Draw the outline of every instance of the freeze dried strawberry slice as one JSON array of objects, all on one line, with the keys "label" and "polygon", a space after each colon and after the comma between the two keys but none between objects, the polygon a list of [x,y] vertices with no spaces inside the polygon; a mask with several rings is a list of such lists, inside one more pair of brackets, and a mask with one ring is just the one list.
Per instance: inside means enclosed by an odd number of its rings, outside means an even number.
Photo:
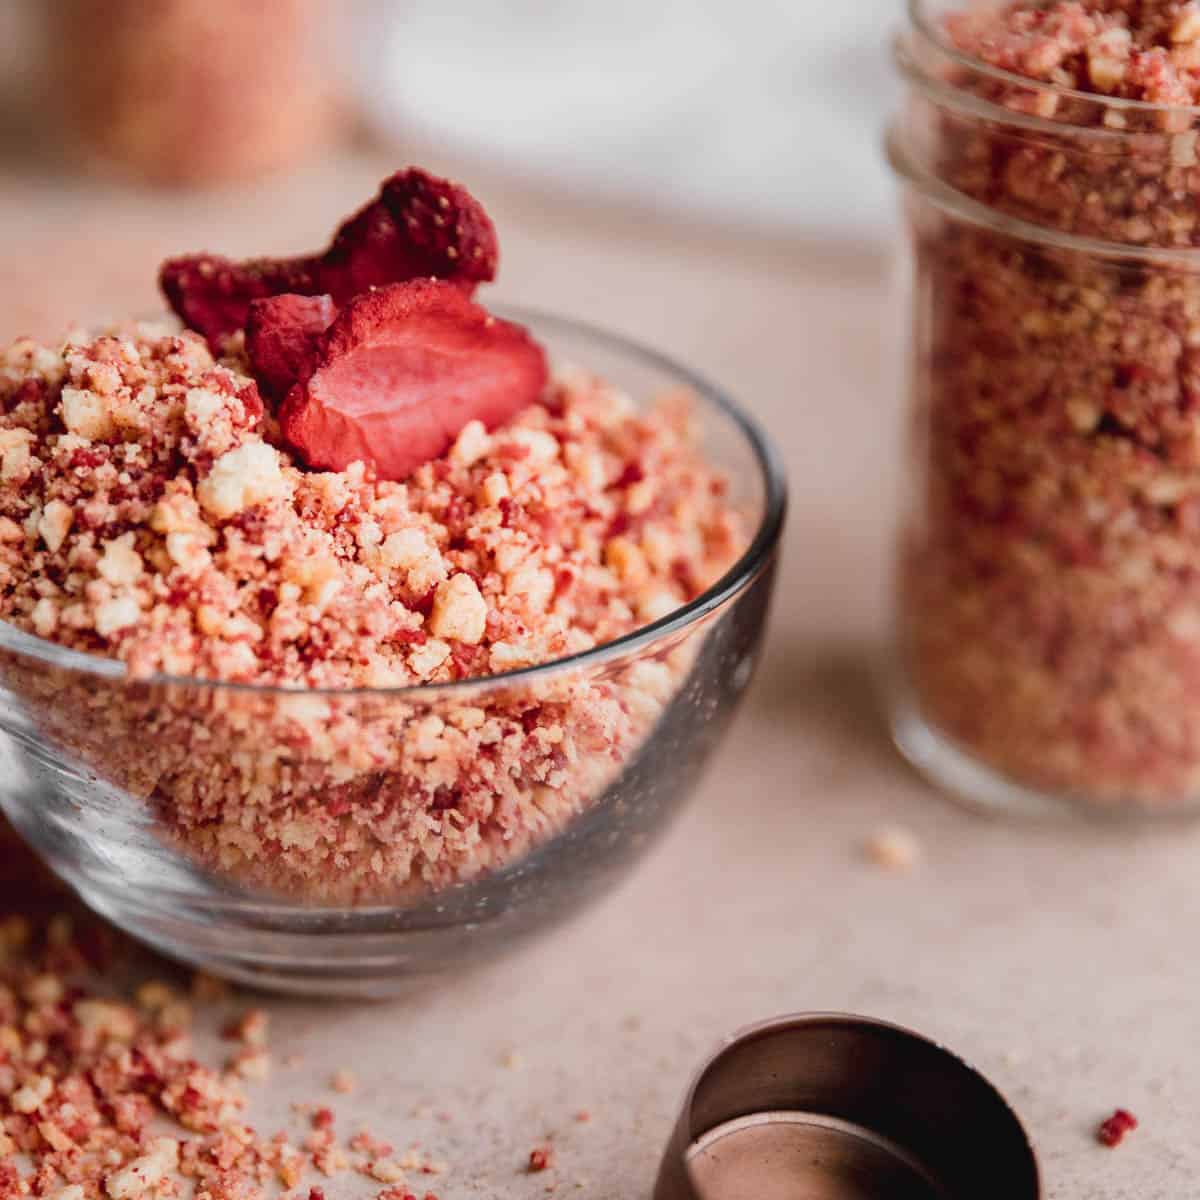
[{"label": "freeze dried strawberry slice", "polygon": [[215,352],[219,352],[224,338],[245,326],[251,301],[284,293],[311,294],[324,290],[317,287],[303,260],[254,260],[239,262],[213,255],[195,255],[166,261],[160,269],[160,287],[173,310],[187,327],[203,334]]},{"label": "freeze dried strawberry slice", "polygon": [[548,377],[544,352],[523,328],[492,316],[453,285],[431,279],[393,285],[360,296],[343,309],[324,336],[312,377],[292,388],[279,414],[283,437],[309,467],[341,471],[356,460],[373,463],[380,478],[399,481],[423,464],[445,453],[464,426],[474,418],[493,429],[539,399]]},{"label": "freeze dried strawberry slice", "polygon": [[477,284],[495,279],[498,262],[498,243],[494,226],[480,204],[463,187],[412,168],[394,174],[383,183],[378,198],[342,225],[332,243],[313,270],[323,292],[331,294],[339,306],[372,287],[426,277],[450,281],[473,291]]},{"label": "freeze dried strawberry slice", "polygon": [[255,300],[250,303],[246,327],[246,347],[254,374],[263,390],[272,398],[281,399],[296,382],[306,378],[313,372],[322,336],[336,316],[337,310],[330,296],[284,295]]},{"label": "freeze dried strawberry slice", "polygon": [[172,308],[187,326],[203,334],[217,351],[226,336],[245,326],[251,301],[285,293],[305,295],[329,294],[338,307],[373,287],[430,276],[451,281],[471,292],[478,283],[495,279],[499,250],[494,226],[479,203],[464,188],[412,167],[385,179],[378,196],[340,226],[327,250],[321,254],[288,259],[254,259],[239,262],[215,255],[196,255],[168,260],[160,270],[160,286]]}]

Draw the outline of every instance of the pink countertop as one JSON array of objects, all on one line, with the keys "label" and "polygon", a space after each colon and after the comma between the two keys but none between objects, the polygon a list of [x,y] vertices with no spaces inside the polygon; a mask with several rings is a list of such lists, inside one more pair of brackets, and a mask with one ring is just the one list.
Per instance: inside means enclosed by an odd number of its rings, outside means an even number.
[{"label": "pink countertop", "polygon": [[[866,251],[673,230],[651,216],[615,216],[481,186],[504,237],[503,297],[590,319],[656,344],[725,384],[773,429],[790,469],[793,507],[768,654],[743,714],[688,812],[630,881],[578,921],[510,960],[408,1000],[372,1005],[271,1001],[274,1051],[304,1057],[257,1087],[259,1127],[287,1124],[292,1101],[331,1101],[346,1132],[363,1123],[401,1148],[418,1140],[451,1169],[428,1185],[443,1199],[561,1195],[617,1200],[645,1195],[687,1077],[723,1033],[788,1009],[850,1009],[908,1024],[955,1047],[998,1083],[1030,1125],[1053,1200],[1182,1200],[1200,1193],[1200,1004],[1200,965],[1188,948],[1200,934],[1200,830],[1006,826],[976,818],[936,797],[891,751],[872,684],[885,636],[887,560],[898,468],[899,386],[886,346],[893,322],[884,265]],[[6,244],[0,332],[54,335],[66,321],[155,308],[154,266],[168,252],[207,248],[234,252],[302,248],[371,191],[387,165],[355,159],[279,184],[187,201],[0,175],[0,227]],[[922,857],[911,873],[889,873],[865,859],[863,841],[887,825],[913,831]],[[1136,1112],[1143,1126],[1115,1151],[1094,1143],[1095,1124],[1119,1105]],[[558,1167],[536,1176],[522,1172],[530,1151],[553,1133]],[[330,1200],[375,1195],[367,1181],[349,1175],[327,1182]],[[358,1074],[357,1092],[334,1097],[327,1079],[340,1066]]]}]

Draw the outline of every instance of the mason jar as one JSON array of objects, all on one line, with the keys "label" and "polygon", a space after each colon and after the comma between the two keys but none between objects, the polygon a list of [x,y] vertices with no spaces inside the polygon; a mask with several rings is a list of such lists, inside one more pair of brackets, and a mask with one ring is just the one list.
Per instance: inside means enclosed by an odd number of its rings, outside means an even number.
[{"label": "mason jar", "polygon": [[977,806],[1026,813],[1178,814],[1200,808],[1200,165],[1197,154],[1198,110],[1123,100],[1039,82],[975,60],[955,43],[955,3],[910,0],[909,22],[895,43],[895,63],[908,86],[888,139],[888,155],[901,184],[904,220],[906,386],[910,397],[909,445],[898,557],[892,728],[903,752],[940,785]]}]

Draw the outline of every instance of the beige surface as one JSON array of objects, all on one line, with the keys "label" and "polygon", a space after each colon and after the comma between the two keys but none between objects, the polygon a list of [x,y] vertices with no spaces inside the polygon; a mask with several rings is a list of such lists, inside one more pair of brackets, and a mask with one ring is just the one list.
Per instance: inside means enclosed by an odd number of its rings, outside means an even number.
[{"label": "beige surface", "polygon": [[[779,247],[666,229],[650,218],[620,218],[484,188],[504,237],[503,296],[601,322],[661,346],[725,383],[773,429],[790,467],[793,507],[771,641],[759,681],[718,763],[674,832],[619,892],[566,929],[512,959],[423,996],[382,1006],[276,1003],[275,1049],[305,1055],[261,1090],[261,1125],[284,1121],[291,1100],[332,1100],[347,1133],[361,1120],[402,1147],[418,1139],[452,1169],[430,1184],[441,1198],[560,1194],[619,1200],[645,1195],[685,1081],[716,1038],[739,1025],[791,1009],[850,1009],[900,1021],[946,1041],[989,1073],[1030,1123],[1054,1200],[1185,1200],[1200,1193],[1199,967],[1192,951],[1200,920],[1200,832],[1008,827],[973,818],[939,800],[894,758],[869,683],[885,624],[888,527],[896,488],[897,384],[883,347],[890,318],[882,265],[869,255],[816,246]],[[0,179],[0,226],[6,245],[2,333],[52,332],[67,319],[153,306],[152,270],[164,252],[189,249],[280,250],[312,242],[383,173],[378,163],[352,163],[306,176],[281,207],[279,188],[180,202]],[[862,840],[888,824],[915,831],[924,856],[910,876],[890,874],[864,861]],[[1093,1143],[1094,1124],[1118,1105],[1133,1109],[1144,1126],[1115,1152]],[[555,1132],[560,1168],[534,1177],[521,1173],[531,1148]],[[354,1097],[334,1097],[323,1084],[338,1066],[354,1067],[362,1082]],[[364,1181],[345,1177],[326,1188],[331,1200],[374,1194]]]}]

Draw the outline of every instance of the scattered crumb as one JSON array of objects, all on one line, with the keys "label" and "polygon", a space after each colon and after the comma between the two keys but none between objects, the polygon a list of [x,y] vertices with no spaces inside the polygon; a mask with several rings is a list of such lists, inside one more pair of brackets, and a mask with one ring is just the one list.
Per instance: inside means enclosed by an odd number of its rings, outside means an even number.
[{"label": "scattered crumb", "polygon": [[244,1079],[259,1081],[265,1080],[270,1074],[270,1057],[264,1049],[254,1046],[246,1046],[231,1058],[227,1068]]},{"label": "scattered crumb", "polygon": [[574,1115],[574,1120],[578,1123],[587,1123],[591,1121],[591,1113],[587,1110],[578,1110]]},{"label": "scattered crumb", "polygon": [[864,843],[864,851],[868,859],[876,865],[891,871],[904,872],[911,870],[917,863],[922,855],[920,845],[914,834],[904,828],[892,828],[876,832]]},{"label": "scattered crumb", "polygon": [[[283,1132],[265,1134],[246,1124],[244,1081],[265,1078],[269,1068],[266,1013],[254,1008],[223,1027],[225,1035],[239,1043],[224,1072],[194,1056],[189,1028],[191,1007],[169,985],[153,980],[133,989],[126,1000],[96,986],[96,973],[111,964],[118,939],[99,921],[0,915],[0,1200],[179,1200],[262,1200],[279,1194],[286,1200],[325,1200],[324,1190],[304,1181],[315,1172],[328,1178],[350,1169],[388,1186],[382,1200],[438,1200],[433,1193],[404,1188],[405,1174],[441,1175],[448,1166],[415,1147],[397,1161],[392,1146],[363,1131],[343,1146],[335,1136],[332,1109],[295,1103],[291,1110],[312,1123],[300,1147]],[[199,1016],[209,1016],[200,996],[227,996],[227,988],[192,987]],[[181,1006],[189,1011],[189,1021],[170,1019]]]},{"label": "scattered crumb", "polygon": [[548,1169],[554,1165],[554,1152],[551,1146],[543,1146],[534,1149],[530,1152],[527,1169],[529,1173],[538,1173]]},{"label": "scattered crumb", "polygon": [[397,1161],[390,1159],[374,1160],[367,1164],[366,1171],[370,1176],[380,1182],[389,1183],[403,1182],[405,1175],[404,1170]]},{"label": "scattered crumb", "polygon": [[501,1065],[507,1069],[517,1069],[524,1065],[524,1061],[523,1056],[516,1051],[510,1050],[501,1057]]},{"label": "scattered crumb", "polygon": [[353,1072],[346,1069],[338,1069],[331,1078],[331,1086],[334,1091],[341,1094],[348,1094],[354,1091],[357,1085],[357,1079]]},{"label": "scattered crumb", "polygon": [[239,1041],[248,1046],[260,1047],[266,1044],[269,1020],[267,1013],[261,1009],[255,1008],[248,1011],[228,1023],[222,1031],[222,1035],[225,1039]]},{"label": "scattered crumb", "polygon": [[1096,1136],[1098,1141],[1106,1147],[1113,1148],[1121,1144],[1127,1134],[1137,1128],[1139,1123],[1136,1117],[1126,1109],[1118,1109],[1098,1126]]}]

